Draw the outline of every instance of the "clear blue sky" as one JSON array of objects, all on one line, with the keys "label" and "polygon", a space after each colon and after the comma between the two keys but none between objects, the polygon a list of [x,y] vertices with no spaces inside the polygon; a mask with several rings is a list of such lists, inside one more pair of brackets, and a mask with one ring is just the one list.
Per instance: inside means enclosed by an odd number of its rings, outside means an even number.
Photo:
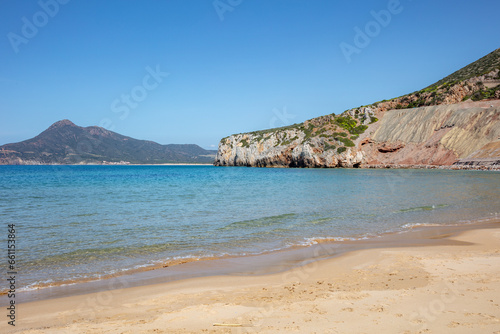
[{"label": "clear blue sky", "polygon": [[[401,0],[397,6],[397,1],[307,0],[146,0],[139,1],[115,0],[44,0],[38,1],[0,0],[0,144],[20,141],[33,137],[58,120],[69,119],[79,126],[102,125],[124,135],[163,143],[194,143],[206,148],[214,148],[221,138],[231,134],[287,125],[329,113],[340,113],[346,109],[405,94],[422,88],[500,47],[500,0],[463,1]],[[346,57],[340,45],[349,45],[358,49]],[[372,35],[355,40],[355,27]],[[371,11],[382,13],[377,23]]]}]

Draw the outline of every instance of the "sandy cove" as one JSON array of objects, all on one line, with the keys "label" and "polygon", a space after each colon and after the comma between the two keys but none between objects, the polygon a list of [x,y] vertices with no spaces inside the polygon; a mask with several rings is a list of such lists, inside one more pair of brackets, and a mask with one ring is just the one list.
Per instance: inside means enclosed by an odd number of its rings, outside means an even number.
[{"label": "sandy cove", "polygon": [[369,249],[351,252],[335,258],[315,262],[283,273],[261,276],[229,276],[207,277],[40,301],[18,305],[16,327],[9,326],[5,317],[0,324],[0,332],[7,333],[277,333],[500,333],[500,223],[496,223],[495,228],[469,230],[456,235],[443,235],[435,237],[454,241],[454,245],[396,247]]}]

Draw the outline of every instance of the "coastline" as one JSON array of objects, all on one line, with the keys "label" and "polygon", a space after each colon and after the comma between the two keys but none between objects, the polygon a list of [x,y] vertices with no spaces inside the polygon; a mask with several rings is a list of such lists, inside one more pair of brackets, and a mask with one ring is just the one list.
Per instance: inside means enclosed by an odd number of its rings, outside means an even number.
[{"label": "coastline", "polygon": [[477,164],[477,160],[471,160],[471,163],[457,161],[454,165],[416,165],[394,164],[371,164],[361,165],[360,168],[371,169],[430,169],[453,170],[464,170],[487,171],[500,171],[500,166],[499,159],[491,159],[494,163],[489,165],[483,164]]},{"label": "coastline", "polygon": [[[463,161],[457,160],[453,165],[430,165],[384,164],[362,164],[358,167],[330,167],[333,169],[339,168],[340,169],[403,169],[430,169],[453,170],[463,170],[486,171],[500,171],[499,159],[492,159],[492,164],[481,164],[479,160]],[[152,164],[42,164],[35,163],[31,164],[24,164],[20,165],[8,164],[0,164],[0,166],[203,166],[226,167],[247,167],[245,166],[224,166],[216,165],[213,163],[174,163]],[[251,166],[254,168],[326,168],[324,167],[297,167],[275,166],[269,166],[263,167]]]},{"label": "coastline", "polygon": [[103,163],[99,164],[95,163],[68,164],[51,164],[37,163],[33,163],[19,164],[0,164],[0,166],[213,166],[213,163],[172,163],[150,164],[142,164],[120,163]]},{"label": "coastline", "polygon": [[[272,270],[265,270],[264,259],[270,260],[270,254],[259,259],[250,257],[240,263],[240,273],[234,266],[243,258],[205,261],[176,266],[174,271],[185,274],[192,270],[193,278],[162,282],[157,274],[139,283],[136,276],[120,276],[112,280],[102,280],[108,284],[91,293],[69,289],[59,296],[54,295],[44,300],[22,303],[23,312],[19,317],[16,331],[42,327],[69,329],[73,332],[119,330],[127,321],[133,323],[137,332],[159,325],[171,332],[196,332],[215,329],[213,323],[235,323],[243,325],[242,332],[273,332],[308,325],[310,318],[317,331],[323,332],[329,328],[343,328],[342,332],[352,330],[348,322],[361,316],[371,319],[389,317],[384,312],[398,307],[382,299],[405,300],[411,304],[429,306],[437,299],[435,308],[439,311],[439,321],[420,321],[420,315],[402,310],[391,317],[415,329],[429,325],[460,327],[460,315],[440,309],[467,307],[467,301],[479,300],[481,304],[470,310],[472,324],[486,323],[499,326],[500,277],[500,221],[453,226],[417,227],[407,233],[391,234],[371,241],[346,242],[340,251],[337,243],[327,242],[274,254],[280,265]],[[197,277],[193,268],[203,266],[215,269],[214,275]],[[453,287],[460,293],[439,298],[440,290],[447,291]],[[326,315],[333,311],[337,312],[333,322],[324,322]],[[390,329],[390,322],[380,321],[381,328]],[[444,302],[453,298],[461,301],[458,305]],[[264,264],[248,270],[251,262]],[[194,321],[187,320],[199,313],[203,316]],[[4,321],[0,326],[8,331],[12,329]],[[455,283],[463,275],[463,287]],[[302,307],[311,307],[309,313],[300,311]],[[443,316],[447,319],[455,319],[443,325]],[[481,300],[483,295],[493,301]],[[496,314],[492,314],[492,307],[496,307]],[[483,309],[485,313],[477,311],[476,307]],[[137,319],[146,319],[141,325]],[[476,314],[489,314],[486,318]],[[234,270],[224,272],[230,266]],[[116,316],[125,312],[125,317]],[[148,272],[158,274],[160,270]],[[469,281],[477,278],[475,284]]]},{"label": "coastline", "polygon": [[[339,256],[356,250],[397,245],[401,246],[422,245],[437,241],[432,239],[437,235],[456,233],[465,230],[489,227],[495,225],[496,218],[485,218],[473,221],[454,224],[411,224],[401,229],[383,232],[372,236],[350,237],[312,238],[306,242],[294,244],[284,248],[240,255],[236,254],[229,254],[217,256],[176,258],[110,273],[103,273],[98,277],[86,277],[78,279],[71,278],[63,281],[43,282],[24,288],[18,289],[19,302],[27,302],[83,294],[114,289],[116,282],[127,281],[127,286],[135,287],[152,284],[172,282],[194,277],[204,277],[220,275],[259,275],[287,271],[312,261]],[[3,289],[0,293],[0,306],[7,305],[7,290]]]}]

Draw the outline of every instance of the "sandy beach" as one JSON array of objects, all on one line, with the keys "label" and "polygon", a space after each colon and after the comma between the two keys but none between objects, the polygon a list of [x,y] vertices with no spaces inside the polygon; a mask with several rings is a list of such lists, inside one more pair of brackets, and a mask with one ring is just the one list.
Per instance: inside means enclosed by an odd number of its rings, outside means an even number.
[{"label": "sandy beach", "polygon": [[354,251],[334,258],[318,261],[278,274],[255,276],[222,276],[188,279],[174,282],[135,287],[26,303],[17,305],[16,327],[9,326],[5,318],[0,325],[1,333],[277,333],[500,333],[500,222],[487,229],[473,229],[454,234],[435,235],[431,239],[444,241],[437,245],[377,248]]}]

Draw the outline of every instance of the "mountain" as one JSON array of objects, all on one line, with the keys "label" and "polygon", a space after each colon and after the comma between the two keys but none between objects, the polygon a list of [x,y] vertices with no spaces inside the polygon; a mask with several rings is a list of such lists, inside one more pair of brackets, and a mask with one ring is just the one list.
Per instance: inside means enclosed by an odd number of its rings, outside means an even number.
[{"label": "mountain", "polygon": [[172,163],[213,163],[215,151],[210,151],[193,144],[179,145],[162,145],[151,141],[139,140],[116,133],[97,126],[80,127],[68,120],[62,120],[53,124],[47,129],[34,138],[24,141],[0,146],[0,164],[92,164],[115,163],[149,164]]},{"label": "mountain", "polygon": [[484,57],[426,88],[403,96],[344,111],[341,115],[330,114],[285,127],[232,135],[221,139],[214,165],[219,166],[296,167],[388,167],[424,165],[469,165],[500,168],[500,48]]}]

